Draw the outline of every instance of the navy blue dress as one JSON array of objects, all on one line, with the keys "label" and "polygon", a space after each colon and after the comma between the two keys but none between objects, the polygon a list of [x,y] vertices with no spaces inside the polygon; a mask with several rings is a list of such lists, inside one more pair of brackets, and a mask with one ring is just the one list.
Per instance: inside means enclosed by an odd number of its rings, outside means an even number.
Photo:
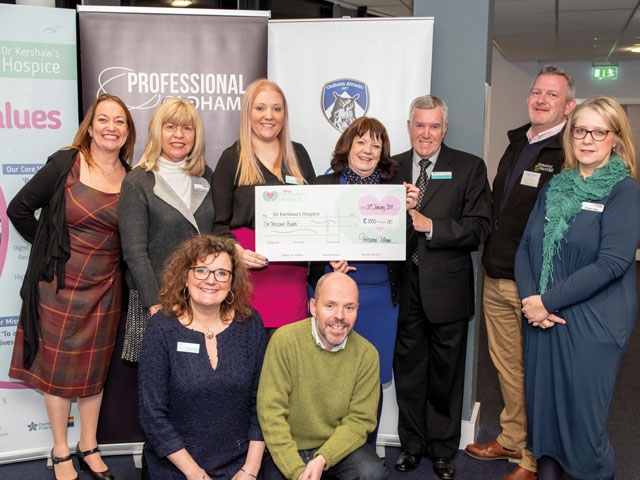
[{"label": "navy blue dress", "polygon": [[231,479],[243,465],[250,440],[263,441],[256,414],[256,394],[267,338],[260,316],[257,312],[244,323],[234,321],[217,336],[218,364],[214,371],[207,354],[204,334],[185,327],[174,317],[159,312],[149,320],[144,338],[139,363],[139,384],[140,422],[148,440],[145,446],[145,454],[151,479],[184,480],[184,476],[165,456],[185,448],[202,468],[214,479]]},{"label": "navy blue dress", "polygon": [[[626,178],[614,186],[609,196],[592,203],[603,206],[602,212],[584,209],[570,222],[568,231],[562,242],[560,254],[553,258],[553,281],[541,299],[546,309],[567,321],[566,325],[559,324],[547,329],[533,328],[523,317],[525,389],[528,430],[528,447],[536,459],[546,455],[558,461],[570,476],[586,480],[596,480],[613,477],[615,469],[613,452],[606,430],[617,374],[635,322],[637,311],[635,253],[640,240],[640,186],[633,178]],[[515,275],[520,298],[538,294],[542,260],[547,184],[543,189],[533,210],[516,256]]]}]

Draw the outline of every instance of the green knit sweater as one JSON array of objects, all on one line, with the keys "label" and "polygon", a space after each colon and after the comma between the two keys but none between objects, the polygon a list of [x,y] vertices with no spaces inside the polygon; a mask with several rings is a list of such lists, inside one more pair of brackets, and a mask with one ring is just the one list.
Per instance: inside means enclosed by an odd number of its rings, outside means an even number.
[{"label": "green knit sweater", "polygon": [[257,400],[258,417],[267,447],[276,465],[286,478],[296,480],[306,467],[297,451],[318,448],[316,455],[322,455],[326,460],[325,470],[334,465],[361,446],[365,444],[367,435],[375,428],[379,394],[379,363],[377,351],[368,341],[354,331],[350,333],[345,348],[336,352],[324,351],[314,342],[310,318],[280,328],[273,336],[268,345],[259,384]]}]

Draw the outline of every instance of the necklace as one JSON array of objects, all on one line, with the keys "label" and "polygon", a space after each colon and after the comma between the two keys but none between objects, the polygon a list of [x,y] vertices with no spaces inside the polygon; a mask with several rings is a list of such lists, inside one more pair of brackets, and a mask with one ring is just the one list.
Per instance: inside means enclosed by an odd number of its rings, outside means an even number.
[{"label": "necklace", "polygon": [[205,334],[205,337],[209,340],[213,339],[215,336],[214,332],[208,327],[207,326],[207,330]]},{"label": "necklace", "polygon": [[105,177],[109,177],[117,170],[118,170],[121,165],[120,164],[116,164],[111,170],[107,171],[99,164],[96,161],[95,163],[101,171],[102,173]]}]

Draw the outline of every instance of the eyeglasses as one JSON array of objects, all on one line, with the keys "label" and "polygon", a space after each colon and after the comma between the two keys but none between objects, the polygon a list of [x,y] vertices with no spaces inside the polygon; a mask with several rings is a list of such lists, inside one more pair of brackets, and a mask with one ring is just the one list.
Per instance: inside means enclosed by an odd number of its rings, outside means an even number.
[{"label": "eyeglasses", "polygon": [[603,141],[607,137],[609,133],[614,131],[608,130],[596,129],[592,130],[588,130],[583,128],[577,127],[572,127],[571,132],[574,139],[584,139],[587,134],[591,134],[592,139],[595,141]]},{"label": "eyeglasses", "polygon": [[190,267],[190,270],[193,270],[195,279],[200,280],[207,280],[212,273],[215,280],[222,283],[229,281],[232,275],[231,271],[225,269],[221,269],[211,270],[204,266],[198,266],[194,267]]},{"label": "eyeglasses", "polygon": [[194,127],[191,125],[179,125],[171,123],[164,123],[162,128],[171,134],[177,134],[179,129],[181,135],[192,133],[195,131]]}]

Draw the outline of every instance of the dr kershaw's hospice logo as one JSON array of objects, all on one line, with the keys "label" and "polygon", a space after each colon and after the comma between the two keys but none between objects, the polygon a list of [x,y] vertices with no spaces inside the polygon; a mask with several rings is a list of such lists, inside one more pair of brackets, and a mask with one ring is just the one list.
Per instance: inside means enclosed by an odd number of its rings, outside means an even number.
[{"label": "dr kershaw's hospice logo", "polygon": [[278,197],[278,193],[275,191],[267,191],[263,193],[263,197],[265,201],[271,202],[276,201]]},{"label": "dr kershaw's hospice logo", "polygon": [[358,80],[346,78],[332,80],[324,85],[322,91],[322,109],[326,119],[330,122],[333,127],[342,132],[352,123],[358,118],[365,115],[369,104],[369,99],[368,88],[366,84]]}]

